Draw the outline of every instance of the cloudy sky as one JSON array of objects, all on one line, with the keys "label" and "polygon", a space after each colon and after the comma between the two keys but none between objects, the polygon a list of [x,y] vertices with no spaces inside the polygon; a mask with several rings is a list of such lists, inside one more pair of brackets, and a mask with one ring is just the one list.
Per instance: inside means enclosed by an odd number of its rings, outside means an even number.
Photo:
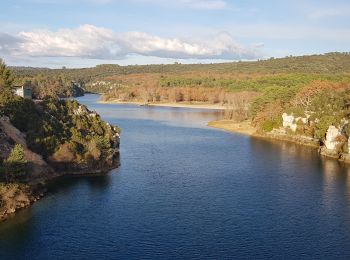
[{"label": "cloudy sky", "polygon": [[350,0],[344,0],[229,0],[14,0],[10,1],[0,0],[0,56],[10,65],[17,65],[51,67],[85,67],[103,63],[130,64],[171,63],[175,62],[190,63],[201,63],[240,60],[254,60],[262,58],[321,53],[336,51],[350,51]]}]

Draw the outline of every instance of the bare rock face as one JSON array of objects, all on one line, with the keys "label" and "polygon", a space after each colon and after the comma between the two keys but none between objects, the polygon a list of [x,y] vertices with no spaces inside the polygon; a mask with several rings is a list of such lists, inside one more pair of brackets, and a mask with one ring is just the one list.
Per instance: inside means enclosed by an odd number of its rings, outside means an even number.
[{"label": "bare rock face", "polygon": [[295,132],[297,128],[297,124],[295,123],[295,119],[293,115],[288,115],[287,113],[283,113],[282,117],[283,121],[283,127],[285,128],[289,128],[294,132]]},{"label": "bare rock face", "polygon": [[341,130],[336,127],[331,125],[328,129],[326,134],[326,138],[324,143],[326,148],[329,150],[336,150],[337,146],[341,143],[338,141],[338,137],[341,136]]},{"label": "bare rock face", "polygon": [[290,129],[294,132],[296,132],[299,121],[303,123],[304,125],[308,124],[309,120],[308,121],[308,116],[306,117],[294,117],[294,115],[293,114],[289,115],[287,113],[283,113],[282,116],[283,121],[282,124],[285,129]]}]

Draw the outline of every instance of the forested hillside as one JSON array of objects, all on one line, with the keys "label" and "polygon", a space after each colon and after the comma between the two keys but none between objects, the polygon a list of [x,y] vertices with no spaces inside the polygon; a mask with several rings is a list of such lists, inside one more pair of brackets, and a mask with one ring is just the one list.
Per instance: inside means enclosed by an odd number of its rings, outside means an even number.
[{"label": "forested hillside", "polygon": [[350,72],[350,53],[328,53],[323,55],[315,55],[280,58],[276,59],[272,58],[267,60],[253,61],[250,62],[246,61],[227,63],[201,64],[188,64],[190,65],[175,63],[177,64],[159,65],[138,65],[122,66],[109,64],[96,66],[92,68],[70,69],[65,68],[59,69],[38,68],[24,67],[10,67],[16,77],[20,79],[27,77],[34,77],[41,74],[53,77],[60,74],[64,75],[70,79],[87,81],[100,79],[109,76],[135,74],[152,73],[185,73],[190,71],[197,72],[230,73],[284,73],[329,73]]},{"label": "forested hillside", "polygon": [[315,55],[264,60],[249,62],[238,62],[215,64],[198,64],[186,65],[182,64],[162,65],[126,66],[110,65],[99,65],[93,68],[71,69],[64,68],[58,69],[11,67],[11,71],[14,75],[16,84],[25,83],[33,85],[35,97],[42,98],[48,96],[72,96],[74,92],[71,87],[75,85],[81,87],[85,91],[103,93],[103,101],[155,103],[168,102],[183,102],[190,103],[197,102],[223,105],[227,107],[227,117],[236,120],[251,119],[260,129],[270,129],[275,123],[271,113],[272,107],[280,108],[274,111],[287,109],[302,89],[317,85],[332,84],[345,85],[350,83],[350,53],[330,53],[322,55]]},{"label": "forested hillside", "polygon": [[86,174],[105,171],[119,166],[119,128],[102,121],[99,115],[75,101],[58,99],[56,93],[47,96],[42,100],[25,99],[14,94],[12,87],[16,78],[0,59],[0,221],[18,208],[26,206],[37,199],[30,185],[68,173]]}]

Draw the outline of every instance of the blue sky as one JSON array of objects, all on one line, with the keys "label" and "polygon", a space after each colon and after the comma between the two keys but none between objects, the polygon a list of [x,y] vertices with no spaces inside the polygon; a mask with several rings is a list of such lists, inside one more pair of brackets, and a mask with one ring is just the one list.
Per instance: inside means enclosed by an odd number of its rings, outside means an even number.
[{"label": "blue sky", "polygon": [[350,0],[317,1],[313,0],[276,1],[240,0],[178,0],[174,1],[162,0],[11,0],[13,1],[1,0],[0,17],[0,56],[10,65],[40,66],[47,67],[84,67],[104,63],[130,64],[171,63],[176,61],[184,63],[201,63],[240,60],[253,60],[271,57],[283,57],[289,55],[315,54],[336,51],[350,51]]}]

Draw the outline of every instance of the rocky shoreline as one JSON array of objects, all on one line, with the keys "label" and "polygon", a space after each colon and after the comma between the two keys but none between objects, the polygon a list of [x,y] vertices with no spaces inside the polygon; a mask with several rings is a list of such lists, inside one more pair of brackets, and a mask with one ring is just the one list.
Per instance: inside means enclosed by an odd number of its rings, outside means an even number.
[{"label": "rocky shoreline", "polygon": [[97,169],[80,169],[75,171],[59,172],[55,171],[54,174],[50,173],[50,175],[45,175],[39,178],[31,180],[28,184],[10,184],[0,185],[0,198],[4,198],[0,202],[0,223],[6,220],[22,209],[29,207],[31,205],[45,196],[47,189],[46,187],[61,178],[69,176],[78,176],[82,177],[87,176],[108,174],[112,170],[120,167],[119,152],[117,157],[116,155],[116,159],[112,165]]},{"label": "rocky shoreline", "polygon": [[0,206],[0,222],[4,221],[13,215],[20,210],[29,206],[44,196],[44,190],[38,185],[33,186],[24,184],[11,184],[7,185],[2,185],[0,188],[0,195],[3,199]]},{"label": "rocky shoreline", "polygon": [[256,138],[262,138],[260,139],[288,142],[317,149],[320,155],[329,158],[335,159],[341,162],[345,163],[350,164],[350,153],[337,150],[337,146],[341,143],[338,140],[342,132],[338,129],[334,129],[334,126],[330,126],[325,138],[323,142],[316,138],[312,138],[307,136],[295,134],[292,130],[291,134],[286,127],[282,127],[278,129],[274,129],[270,132],[259,131],[254,127],[247,121],[237,123],[233,121],[227,120],[221,120],[217,121],[208,122],[208,126],[225,130],[226,131],[250,136]]},{"label": "rocky shoreline", "polygon": [[[25,134],[12,125],[8,117],[4,116],[0,118],[0,158],[7,158],[12,148],[14,143],[20,144],[23,148],[25,158],[27,162],[27,176],[13,180],[9,182],[4,180],[0,184],[0,222],[4,221],[20,210],[29,206],[40,199],[45,195],[47,185],[52,183],[65,176],[85,176],[106,174],[111,170],[120,166],[119,151],[120,137],[116,132],[113,136],[113,147],[110,148],[110,155],[106,158],[102,158],[91,163],[71,162],[50,160],[44,160],[42,156],[34,152],[28,147]],[[113,128],[108,125],[111,129]]]}]

